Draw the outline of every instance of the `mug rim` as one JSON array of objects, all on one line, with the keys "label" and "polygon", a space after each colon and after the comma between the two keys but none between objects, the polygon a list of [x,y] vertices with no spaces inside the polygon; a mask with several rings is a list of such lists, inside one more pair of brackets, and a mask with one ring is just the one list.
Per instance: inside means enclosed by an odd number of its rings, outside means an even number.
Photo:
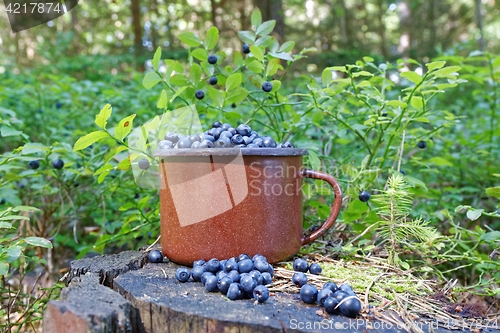
[{"label": "mug rim", "polygon": [[208,156],[213,155],[224,156],[237,155],[240,153],[244,156],[299,156],[308,155],[308,150],[304,148],[244,148],[234,147],[232,148],[186,148],[164,149],[159,149],[154,152],[153,156],[162,157],[189,156]]}]

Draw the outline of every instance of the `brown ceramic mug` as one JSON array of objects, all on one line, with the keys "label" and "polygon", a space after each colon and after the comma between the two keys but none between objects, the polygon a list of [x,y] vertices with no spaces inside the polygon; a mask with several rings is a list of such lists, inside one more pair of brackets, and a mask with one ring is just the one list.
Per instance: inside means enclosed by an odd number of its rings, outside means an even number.
[{"label": "brown ceramic mug", "polygon": [[[302,245],[310,243],[322,235],[332,226],[340,211],[342,195],[338,182],[331,176],[321,172],[304,169],[302,160],[302,156],[308,153],[306,149],[288,148],[233,149],[227,148],[211,149],[181,149],[159,150],[154,154],[160,158],[160,169],[161,243],[163,252],[171,261],[186,265],[192,265],[193,261],[201,259],[208,260],[212,258],[225,259],[244,253],[251,256],[258,253],[266,256],[270,263],[282,261],[296,254]],[[335,196],[330,215],[320,228],[309,234],[303,236],[303,207],[302,178],[312,178],[324,180],[332,186]]]}]

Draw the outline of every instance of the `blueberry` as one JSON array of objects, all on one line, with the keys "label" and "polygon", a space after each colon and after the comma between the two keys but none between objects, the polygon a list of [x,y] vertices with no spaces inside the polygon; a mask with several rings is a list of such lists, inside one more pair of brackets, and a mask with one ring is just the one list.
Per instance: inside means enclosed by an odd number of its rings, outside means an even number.
[{"label": "blueberry", "polygon": [[180,282],[187,282],[189,279],[191,275],[191,273],[189,269],[185,268],[178,268],[175,275],[176,279]]},{"label": "blueberry", "polygon": [[251,259],[255,262],[257,260],[263,260],[267,262],[267,258],[261,254],[255,254]]},{"label": "blueberry", "polygon": [[229,131],[233,136],[237,134],[238,134],[235,128],[231,127],[230,127],[226,130]]},{"label": "blueberry", "polygon": [[158,144],[158,149],[172,149],[174,145],[172,141],[168,140],[161,140]]},{"label": "blueberry", "polygon": [[338,290],[332,294],[334,295],[330,296],[338,300],[339,302],[343,300],[345,298],[350,296],[342,290]]},{"label": "blueberry", "polygon": [[263,259],[259,259],[261,260],[255,260],[254,263],[254,268],[260,272],[267,272],[269,268],[269,264]]},{"label": "blueberry", "polygon": [[231,300],[237,300],[242,298],[243,296],[243,292],[239,283],[238,283],[235,282],[231,283],[228,289],[226,296]]},{"label": "blueberry", "polygon": [[215,279],[215,275],[213,273],[206,271],[201,275],[200,280],[203,283],[201,284],[205,284],[206,281],[209,276],[213,276]]},{"label": "blueberry", "polygon": [[353,290],[351,286],[345,283],[339,286],[339,290],[340,290],[351,296],[357,296],[355,292]]},{"label": "blueberry", "polygon": [[211,258],[206,264],[206,270],[215,274],[216,273],[221,270],[221,266],[219,260],[215,258]]},{"label": "blueberry", "polygon": [[183,137],[182,139],[181,137],[177,143],[176,147],[179,148],[190,148],[192,144],[188,137]]},{"label": "blueberry", "polygon": [[237,105],[234,103],[232,103],[231,106],[232,108],[236,108]]},{"label": "blueberry", "polygon": [[270,263],[269,267],[268,272],[271,276],[272,277],[274,277],[274,269],[272,265]]},{"label": "blueberry", "polygon": [[263,283],[263,278],[261,273],[257,270],[253,270],[248,273],[257,283],[257,285],[262,285]]},{"label": "blueberry", "polygon": [[247,273],[253,270],[255,268],[251,259],[247,258],[247,259],[240,260],[238,263],[238,270],[240,274],[243,273]]},{"label": "blueberry", "polygon": [[200,142],[202,141],[199,135],[191,135],[188,137],[189,139],[192,143],[196,142]]},{"label": "blueberry", "polygon": [[243,137],[239,134],[238,134],[231,136],[231,142],[237,145],[245,143],[244,142]]},{"label": "blueberry", "polygon": [[217,277],[213,275],[208,275],[206,278],[204,285],[206,289],[210,292],[214,292],[218,291],[218,286],[217,288],[218,281]]},{"label": "blueberry", "polygon": [[265,285],[268,285],[272,283],[272,278],[269,272],[265,272],[261,273],[263,279],[263,283],[261,284]]},{"label": "blueberry", "polygon": [[282,143],[281,143],[279,147],[282,148],[295,148],[295,147],[291,142],[287,141]]},{"label": "blueberry", "polygon": [[193,266],[191,274],[194,281],[199,282],[201,281],[201,278],[202,274],[206,272],[206,266],[201,265],[199,266]]},{"label": "blueberry", "polygon": [[262,90],[265,92],[269,92],[271,91],[273,87],[271,83],[266,81],[262,85]]},{"label": "blueberry", "polygon": [[338,287],[334,282],[328,282],[324,284],[323,289],[329,289],[333,292],[335,292],[340,289]]},{"label": "blueberry", "polygon": [[211,135],[207,134],[201,134],[200,137],[202,143],[205,140],[212,141],[210,142],[215,142],[215,138]]},{"label": "blueberry", "polygon": [[227,131],[230,127],[231,129],[231,125],[229,123],[225,123],[220,127],[225,131]]},{"label": "blueberry", "polygon": [[217,287],[222,294],[227,295],[228,290],[233,281],[229,276],[224,276],[218,280]]},{"label": "blueberry", "polygon": [[220,134],[219,139],[223,137],[228,137],[226,138],[231,139],[233,135],[232,133],[226,130],[224,131]]},{"label": "blueberry", "polygon": [[195,97],[199,100],[202,100],[203,99],[205,95],[203,91],[201,90],[197,90],[195,93]]},{"label": "blueberry", "polygon": [[227,275],[229,277],[234,281],[232,282],[239,282],[240,280],[240,275],[237,270],[232,270],[228,272]]},{"label": "blueberry", "polygon": [[208,63],[212,64],[216,64],[218,59],[217,60],[217,56],[213,54],[211,54],[210,56],[209,54],[207,61],[208,59]]},{"label": "blueberry", "polygon": [[212,124],[212,128],[217,128],[222,126],[222,123],[218,121],[217,121]]},{"label": "blueberry", "polygon": [[148,257],[149,261],[152,263],[159,263],[163,262],[163,256],[161,252],[157,250],[153,250],[149,252]]},{"label": "blueberry", "polygon": [[333,297],[327,297],[323,304],[326,312],[330,314],[337,314],[340,312],[337,306],[339,306],[338,305],[340,301]]},{"label": "blueberry", "polygon": [[58,110],[60,108],[64,105],[60,102],[57,102],[55,105]]},{"label": "blueberry", "polygon": [[241,148],[246,148],[247,147],[244,143],[242,144],[236,145]]},{"label": "blueberry", "polygon": [[193,149],[200,148],[201,144],[200,142],[196,141],[194,142],[193,142],[190,148],[195,148]]},{"label": "blueberry", "polygon": [[363,202],[365,202],[369,201],[369,200],[371,196],[369,192],[365,190],[362,190],[359,195],[359,200]]},{"label": "blueberry", "polygon": [[253,143],[250,143],[246,145],[246,148],[260,148],[259,146]]},{"label": "blueberry", "polygon": [[427,146],[426,142],[424,141],[420,141],[417,143],[417,147],[421,149],[425,149]]},{"label": "blueberry", "polygon": [[200,143],[199,148],[212,148],[214,147],[214,143],[213,142],[208,140],[205,140]]},{"label": "blueberry", "polygon": [[261,138],[256,138],[251,142],[254,144],[258,145],[259,147],[263,147],[263,139]]},{"label": "blueberry", "polygon": [[210,85],[216,85],[218,81],[216,76],[211,76],[213,77],[210,77],[209,81]]},{"label": "blueberry", "polygon": [[272,137],[263,137],[263,147],[270,148],[275,148],[277,145],[275,141]]},{"label": "blueberry", "polygon": [[245,55],[246,54],[250,53],[250,46],[246,43],[242,45],[242,51]]},{"label": "blueberry", "polygon": [[150,163],[148,159],[144,158],[143,157],[140,161],[139,159],[138,165],[140,169],[145,170],[149,168],[150,167]]},{"label": "blueberry", "polygon": [[339,308],[341,313],[346,316],[352,318],[353,318],[357,317],[361,310],[361,303],[359,299],[357,298],[352,297],[339,304]]},{"label": "blueberry", "polygon": [[245,259],[251,259],[249,255],[245,254],[240,254],[236,259],[237,262],[239,262]]},{"label": "blueberry", "polygon": [[268,300],[269,296],[269,292],[268,288],[262,285],[257,285],[253,290],[253,297],[260,303],[262,303]]},{"label": "blueberry", "polygon": [[7,201],[3,198],[1,198],[0,201],[0,205],[4,205],[6,202]]},{"label": "blueberry", "polygon": [[215,274],[218,279],[220,279],[225,276],[227,276],[227,273],[222,270],[219,271]]},{"label": "blueberry", "polygon": [[60,160],[62,159],[57,159],[52,161],[52,165],[55,169],[59,170],[63,168],[64,166],[64,161]]},{"label": "blueberry", "polygon": [[309,272],[312,274],[319,275],[322,271],[322,269],[320,265],[316,263],[312,263],[309,268]]},{"label": "blueberry", "polygon": [[404,170],[400,170],[400,173],[404,176],[406,176],[406,172]]},{"label": "blueberry", "polygon": [[309,304],[313,304],[317,301],[318,291],[316,287],[310,284],[306,284],[301,287],[300,294],[300,299],[305,303]]},{"label": "blueberry", "polygon": [[225,269],[225,267],[227,260],[221,260],[220,263],[221,267],[221,271],[226,272]]},{"label": "blueberry", "polygon": [[243,136],[249,136],[252,130],[251,129],[248,125],[244,124],[240,124],[236,129],[237,133]]},{"label": "blueberry", "polygon": [[28,168],[31,169],[35,170],[39,168],[40,166],[40,162],[37,160],[33,160],[28,163]]},{"label": "blueberry", "polygon": [[324,288],[318,292],[317,301],[320,305],[320,306],[324,306],[324,303],[327,298],[333,295],[333,292],[328,288]]},{"label": "blueberry", "polygon": [[199,260],[197,260],[193,262],[193,267],[198,266],[203,266],[206,262],[205,260],[201,259]]},{"label": "blueberry", "polygon": [[229,272],[233,270],[237,270],[238,269],[238,265],[235,258],[233,257],[232,257],[226,261],[225,266],[224,268],[226,272]]},{"label": "blueberry", "polygon": [[179,136],[176,133],[172,132],[167,132],[164,137],[164,139],[169,141],[173,143],[174,145],[179,140]]},{"label": "blueberry", "polygon": [[301,287],[307,284],[308,279],[305,273],[301,272],[297,272],[293,274],[292,279],[292,283],[298,287]]},{"label": "blueberry", "polygon": [[[243,140],[244,140],[244,144],[248,145],[252,143],[253,139],[249,138],[251,137],[246,136],[242,136]],[[257,146],[258,148],[258,145],[254,145]]]},{"label": "blueberry", "polygon": [[221,127],[217,127],[219,128],[215,128],[212,132],[212,136],[214,137],[214,140],[218,140],[220,136],[220,134],[224,131]]},{"label": "blueberry", "polygon": [[293,263],[293,270],[299,272],[307,272],[309,267],[306,260],[299,258],[297,258]]},{"label": "blueberry", "polygon": [[218,148],[229,148],[233,146],[230,139],[229,138],[225,136],[221,136],[214,144],[215,147]]},{"label": "blueberry", "polygon": [[247,292],[252,292],[253,290],[257,285],[257,283],[253,277],[249,275],[246,275],[241,277],[240,282],[241,285],[243,290]]}]

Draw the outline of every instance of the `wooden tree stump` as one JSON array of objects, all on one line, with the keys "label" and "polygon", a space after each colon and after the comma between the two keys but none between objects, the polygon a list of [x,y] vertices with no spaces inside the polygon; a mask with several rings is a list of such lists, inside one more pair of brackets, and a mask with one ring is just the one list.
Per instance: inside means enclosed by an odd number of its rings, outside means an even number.
[{"label": "wooden tree stump", "polygon": [[[229,333],[272,332],[406,332],[405,328],[390,324],[371,317],[352,319],[342,316],[327,315],[319,306],[305,304],[299,300],[297,294],[278,293],[262,304],[249,300],[230,301],[219,293],[209,293],[200,282],[179,283],[175,278],[175,271],[179,266],[169,262],[158,264],[145,263],[144,256],[141,252],[127,251],[120,255],[95,257],[72,262],[69,276],[71,281],[62,293],[60,300],[49,302],[44,318],[44,333],[145,333],[170,332],[174,333],[221,332]],[[422,332],[450,332],[444,329],[421,324]],[[500,333],[499,329],[488,331]]]}]

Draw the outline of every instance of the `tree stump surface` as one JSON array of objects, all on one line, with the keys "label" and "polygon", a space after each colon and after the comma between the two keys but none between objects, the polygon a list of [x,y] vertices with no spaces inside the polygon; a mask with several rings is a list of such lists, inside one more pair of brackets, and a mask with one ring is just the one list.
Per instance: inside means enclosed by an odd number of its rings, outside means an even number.
[{"label": "tree stump surface", "polygon": [[[127,251],[136,253],[125,253],[112,258],[100,257],[79,260],[71,263],[71,270],[74,270],[70,284],[62,291],[60,300],[49,302],[44,318],[44,333],[156,333],[160,332],[185,333],[209,332],[240,333],[260,332],[264,333],[279,332],[348,332],[381,333],[406,332],[405,328],[380,321],[373,317],[362,317],[351,319],[343,316],[327,315],[320,306],[303,304],[299,299],[298,294],[277,293],[261,304],[249,299],[230,301],[221,294],[208,292],[200,282],[179,283],[175,278],[175,270],[180,266],[169,262],[157,264],[144,263],[144,255],[139,252]],[[423,332],[457,332],[427,325],[422,321],[421,328]],[[484,329],[480,332],[500,333],[500,330]],[[104,266],[105,261],[113,264],[108,267]],[[87,268],[87,274],[81,273]]]}]

